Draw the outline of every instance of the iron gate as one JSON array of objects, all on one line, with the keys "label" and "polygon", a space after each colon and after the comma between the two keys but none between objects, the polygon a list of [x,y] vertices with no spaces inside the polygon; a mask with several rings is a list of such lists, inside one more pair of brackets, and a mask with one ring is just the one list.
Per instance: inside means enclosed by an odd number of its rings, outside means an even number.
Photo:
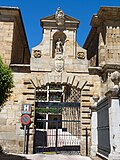
[{"label": "iron gate", "polygon": [[98,152],[108,157],[108,156],[110,152],[110,140],[109,125],[109,104],[108,99],[106,96],[105,98],[101,100],[98,104],[96,109],[97,109],[98,129]]},{"label": "iron gate", "polygon": [[61,102],[56,103],[52,102],[37,102],[36,105],[36,114],[35,123],[36,127],[35,132],[35,152],[49,152],[54,151],[58,152],[65,151],[75,151],[80,152],[80,103],[76,102],[77,103],[69,102],[65,102],[61,103]]}]

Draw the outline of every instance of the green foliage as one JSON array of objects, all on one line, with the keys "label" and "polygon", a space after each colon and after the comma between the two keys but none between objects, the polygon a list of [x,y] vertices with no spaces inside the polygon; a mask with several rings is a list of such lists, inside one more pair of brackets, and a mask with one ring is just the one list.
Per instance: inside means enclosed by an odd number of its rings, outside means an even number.
[{"label": "green foliage", "polygon": [[58,108],[36,108],[36,113],[62,113],[62,109],[60,108],[56,109]]},{"label": "green foliage", "polygon": [[13,89],[13,78],[11,69],[6,65],[2,62],[1,57],[0,59],[0,107],[5,101],[6,103],[6,101],[8,97],[9,95],[10,97],[11,89],[12,87]]}]

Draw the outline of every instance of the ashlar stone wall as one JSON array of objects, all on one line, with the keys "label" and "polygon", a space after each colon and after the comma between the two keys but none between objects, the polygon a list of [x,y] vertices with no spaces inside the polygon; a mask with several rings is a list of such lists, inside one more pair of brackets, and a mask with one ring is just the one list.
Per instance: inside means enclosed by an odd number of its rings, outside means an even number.
[{"label": "ashlar stone wall", "polygon": [[23,147],[23,141],[24,135],[21,123],[20,121],[21,111],[22,104],[24,103],[24,97],[23,92],[25,88],[24,87],[24,80],[27,75],[28,77],[28,72],[27,74],[23,73],[18,73],[20,74],[14,73],[14,82],[15,88],[14,86],[12,94],[11,96],[1,110],[0,115],[0,143],[5,151],[10,152],[22,153]]},{"label": "ashlar stone wall", "polygon": [[[0,21],[0,54],[3,61],[5,63],[9,65],[11,61],[11,56],[12,46],[13,36],[14,22],[4,22]],[[1,21],[1,17],[0,15],[0,19]]]},{"label": "ashlar stone wall", "polygon": [[[29,68],[30,55],[28,46],[24,29],[22,22],[20,10],[18,8],[10,7],[0,7],[0,55],[4,63],[5,63],[9,66],[12,66],[13,73],[14,86],[13,91],[7,102],[5,103],[1,109],[0,114],[0,145],[2,145],[3,149],[7,152],[21,153],[22,152],[23,144],[23,131],[20,120],[21,112],[21,106],[24,102],[24,96],[23,92],[24,88],[24,80],[29,74],[30,73]],[[24,50],[24,46],[26,46],[26,48],[25,52],[23,52]],[[27,64],[27,70],[26,67],[24,68],[25,64]],[[15,63],[16,64],[11,64],[11,63]],[[23,56],[24,53],[24,57]]]}]

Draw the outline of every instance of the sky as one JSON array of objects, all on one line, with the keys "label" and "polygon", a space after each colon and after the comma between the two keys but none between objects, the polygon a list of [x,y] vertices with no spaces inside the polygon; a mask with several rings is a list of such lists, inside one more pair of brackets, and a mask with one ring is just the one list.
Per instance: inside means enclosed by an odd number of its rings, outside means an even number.
[{"label": "sky", "polygon": [[17,7],[19,8],[21,12],[24,25],[28,42],[30,50],[31,51],[33,47],[34,47],[40,43],[42,39],[42,29],[40,25],[40,19],[51,15],[55,14],[56,11],[59,6],[60,8],[65,14],[77,19],[80,20],[80,25],[77,32],[77,40],[78,44],[82,47],[83,46],[91,28],[90,23],[91,20],[93,15],[97,13],[101,6],[119,6],[120,8],[120,0],[0,0],[0,6],[8,6]]}]

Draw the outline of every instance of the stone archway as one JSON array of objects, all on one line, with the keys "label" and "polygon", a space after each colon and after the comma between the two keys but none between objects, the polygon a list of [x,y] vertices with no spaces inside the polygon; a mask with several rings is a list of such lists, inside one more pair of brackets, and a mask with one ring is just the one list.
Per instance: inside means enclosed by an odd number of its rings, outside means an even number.
[{"label": "stone archway", "polygon": [[[38,152],[50,151],[67,152],[80,152],[80,90],[76,87],[72,87],[69,83],[69,85],[65,83],[63,84],[57,82],[55,83],[51,82],[53,83],[47,83],[46,85],[42,85],[36,88],[35,109],[35,148],[35,153]],[[44,119],[42,118],[40,117],[44,117]]]},{"label": "stone archway", "polygon": [[[45,98],[44,94],[43,94],[47,88],[48,87],[50,93],[50,87],[56,87],[61,86],[61,89],[64,91],[61,93],[66,92],[69,94],[65,97],[64,95],[64,99],[63,101],[63,97],[59,99],[60,101],[73,102],[80,102],[80,93],[82,88],[85,84],[85,82],[84,81],[80,83],[79,84],[80,77],[71,75],[71,74],[62,73],[58,73],[54,72],[56,73],[49,73],[40,78],[39,77],[33,78],[31,81],[31,83],[38,91],[39,94],[39,90],[43,91],[41,95],[43,95],[43,101],[48,101],[48,99],[49,98]],[[80,150],[80,139],[79,141],[78,137],[80,138],[81,131],[80,126],[81,128],[80,119],[80,105],[79,108],[69,107],[71,108],[62,108],[62,116],[61,118],[61,112],[57,121],[61,121],[59,125],[59,133],[61,129],[62,130],[64,131],[60,133],[67,132],[65,133],[69,134],[69,142],[71,146],[75,149]],[[48,134],[52,136],[55,137],[55,132],[53,135],[53,131],[55,128],[55,126],[52,127],[53,124],[48,122],[48,129],[44,135],[44,145],[47,145],[43,147],[45,147],[50,146],[50,142],[49,140],[47,144],[47,135]],[[41,121],[46,121],[52,120],[50,121],[55,121],[56,118],[54,114],[44,114],[43,112],[45,119]],[[43,134],[40,130],[42,129],[37,129],[40,131],[35,132],[38,138],[41,132],[41,136],[43,136]],[[60,141],[65,141],[67,144],[68,142],[59,138],[58,139],[58,144],[60,148]],[[72,144],[72,143],[70,139],[72,138],[76,141]],[[43,145],[39,140],[39,144],[38,143],[34,145],[42,145]],[[47,125],[43,125],[43,123],[39,122],[41,123],[40,125],[45,127],[45,129]],[[66,125],[63,121],[62,123],[63,118],[66,122]],[[46,97],[47,97],[48,93],[46,91]],[[52,99],[49,100],[52,101]],[[40,114],[39,114],[40,116],[42,115]],[[52,129],[52,131],[49,130]],[[53,141],[54,143],[56,142],[54,141]],[[72,146],[73,144],[74,146],[74,147]],[[71,149],[71,147],[68,148]],[[36,135],[35,138],[36,140]],[[75,146],[76,143],[76,148]]]},{"label": "stone archway", "polygon": [[[32,148],[34,140],[34,132],[34,127],[31,127],[34,126],[35,110],[35,89],[37,88],[41,88],[39,87],[44,86],[49,83],[52,84],[59,84],[68,85],[72,87],[72,92],[77,92],[73,89],[78,88],[81,93],[80,99],[81,105],[80,113],[81,121],[80,127],[81,137],[84,137],[80,139],[83,140],[80,142],[82,147],[81,150],[81,151],[84,155],[84,151],[82,149],[85,143],[84,136],[85,136],[84,131],[87,124],[88,127],[90,123],[90,119],[88,123],[88,117],[86,117],[86,116],[88,113],[90,105],[89,102],[90,93],[90,89],[92,86],[91,84],[84,80],[83,80],[78,76],[73,76],[72,74],[68,73],[61,73],[51,72],[53,73],[49,73],[42,75],[44,76],[33,76],[31,79],[27,80],[24,82],[26,87],[24,88],[27,88],[25,92],[24,93],[26,101],[27,104],[28,102],[29,101],[32,105],[33,103],[32,121],[30,132],[33,133],[33,134],[29,135],[31,136],[30,140],[31,152],[33,148]],[[88,97],[88,100],[85,99]],[[85,115],[85,118],[84,116]]]}]

